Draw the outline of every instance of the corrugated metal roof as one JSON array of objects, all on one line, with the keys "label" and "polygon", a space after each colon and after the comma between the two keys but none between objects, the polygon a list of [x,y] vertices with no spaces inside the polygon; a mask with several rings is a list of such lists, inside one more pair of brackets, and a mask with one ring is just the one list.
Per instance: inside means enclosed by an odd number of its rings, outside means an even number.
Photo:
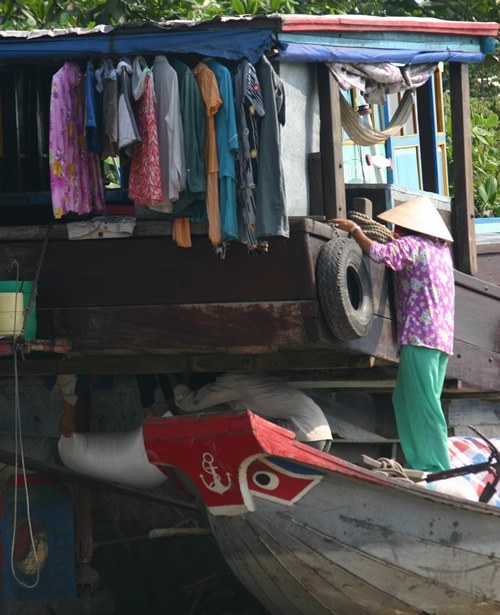
[{"label": "corrugated metal roof", "polygon": [[25,31],[0,31],[0,60],[27,60],[55,58],[68,59],[102,55],[122,55],[169,53],[195,53],[233,60],[246,58],[253,63],[265,52],[275,48],[280,51],[275,58],[284,61],[354,61],[365,62],[373,60],[368,50],[375,50],[378,61],[414,62],[429,61],[425,54],[430,52],[440,61],[481,62],[495,47],[499,24],[492,22],[460,22],[426,18],[398,17],[380,17],[353,15],[287,15],[273,14],[268,16],[219,17],[204,21],[175,20],[163,22],[146,21],[117,26],[99,25],[92,28],[75,28]]}]

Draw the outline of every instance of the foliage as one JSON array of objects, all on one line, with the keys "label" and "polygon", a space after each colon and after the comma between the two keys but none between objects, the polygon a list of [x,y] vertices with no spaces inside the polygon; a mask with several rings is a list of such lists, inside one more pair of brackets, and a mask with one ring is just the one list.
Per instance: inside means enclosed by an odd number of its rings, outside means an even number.
[{"label": "foliage", "polygon": [[[497,101],[484,99],[471,99],[471,118],[472,154],[475,212],[476,217],[500,217],[500,164],[498,160],[498,131],[500,122],[499,115],[493,110]],[[448,159],[450,179],[450,188],[453,192],[453,151],[452,144],[448,145]],[[449,111],[449,95],[445,94],[445,111],[447,118],[447,133],[451,135],[451,123]]]},{"label": "foliage", "polygon": [[78,26],[87,27],[97,23],[118,24],[140,20],[205,19],[220,15],[236,15],[265,13],[342,14],[356,14],[401,16],[406,15],[435,17],[444,19],[484,21],[494,21],[498,19],[498,0],[338,0],[334,3],[330,0],[143,0],[137,2],[133,0],[70,0],[0,0],[0,29],[27,29],[63,26]]}]

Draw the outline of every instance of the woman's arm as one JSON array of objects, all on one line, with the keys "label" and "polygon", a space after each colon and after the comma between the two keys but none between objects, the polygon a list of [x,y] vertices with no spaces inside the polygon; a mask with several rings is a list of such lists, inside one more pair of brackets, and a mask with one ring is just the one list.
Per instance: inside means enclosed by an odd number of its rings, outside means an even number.
[{"label": "woman's arm", "polygon": [[329,222],[334,224],[336,228],[347,232],[352,237],[353,237],[361,248],[363,252],[369,256],[371,246],[374,242],[366,235],[365,235],[360,226],[351,220],[340,218],[330,219]]}]

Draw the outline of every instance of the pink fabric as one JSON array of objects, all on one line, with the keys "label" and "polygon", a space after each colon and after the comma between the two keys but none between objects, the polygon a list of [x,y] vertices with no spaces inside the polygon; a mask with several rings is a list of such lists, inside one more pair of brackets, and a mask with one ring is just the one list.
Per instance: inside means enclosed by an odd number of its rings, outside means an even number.
[{"label": "pink fabric", "polygon": [[145,79],[144,91],[139,100],[136,117],[139,132],[141,136],[141,142],[135,145],[132,155],[129,182],[129,196],[136,205],[154,205],[163,203],[163,195],[161,177],[159,148],[154,100],[154,90],[152,73],[148,70],[143,79]]},{"label": "pink fabric", "polygon": [[[484,441],[477,437],[467,437],[453,437],[448,439],[448,444],[452,466],[456,468],[468,465],[486,462],[488,460],[490,452],[489,448]],[[476,491],[479,496],[487,483],[492,481],[493,475],[487,472],[482,472],[477,474],[470,474],[463,476]],[[496,492],[493,497],[489,500],[488,504],[500,507],[500,485],[497,485]],[[500,438],[491,438],[490,440],[500,451]]]},{"label": "pink fabric", "polygon": [[85,113],[83,95],[83,75],[80,68],[76,63],[66,62],[60,70],[53,76],[52,83],[50,108],[49,153],[51,191],[54,216],[57,220],[67,213],[72,212],[82,215],[94,212],[101,214],[105,213],[105,205],[104,188],[99,160],[96,155],[88,153],[84,129]]}]

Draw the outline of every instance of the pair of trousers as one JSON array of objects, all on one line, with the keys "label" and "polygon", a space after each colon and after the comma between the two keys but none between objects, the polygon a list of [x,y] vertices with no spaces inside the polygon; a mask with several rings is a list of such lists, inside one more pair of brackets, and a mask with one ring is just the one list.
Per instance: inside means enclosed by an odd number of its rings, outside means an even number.
[{"label": "pair of trousers", "polygon": [[450,469],[451,465],[448,447],[448,437],[447,426],[441,404],[441,396],[449,355],[439,350],[425,347],[405,345],[400,348],[400,360],[396,384],[392,398],[398,434],[402,449],[406,459],[407,467],[432,472]]}]

